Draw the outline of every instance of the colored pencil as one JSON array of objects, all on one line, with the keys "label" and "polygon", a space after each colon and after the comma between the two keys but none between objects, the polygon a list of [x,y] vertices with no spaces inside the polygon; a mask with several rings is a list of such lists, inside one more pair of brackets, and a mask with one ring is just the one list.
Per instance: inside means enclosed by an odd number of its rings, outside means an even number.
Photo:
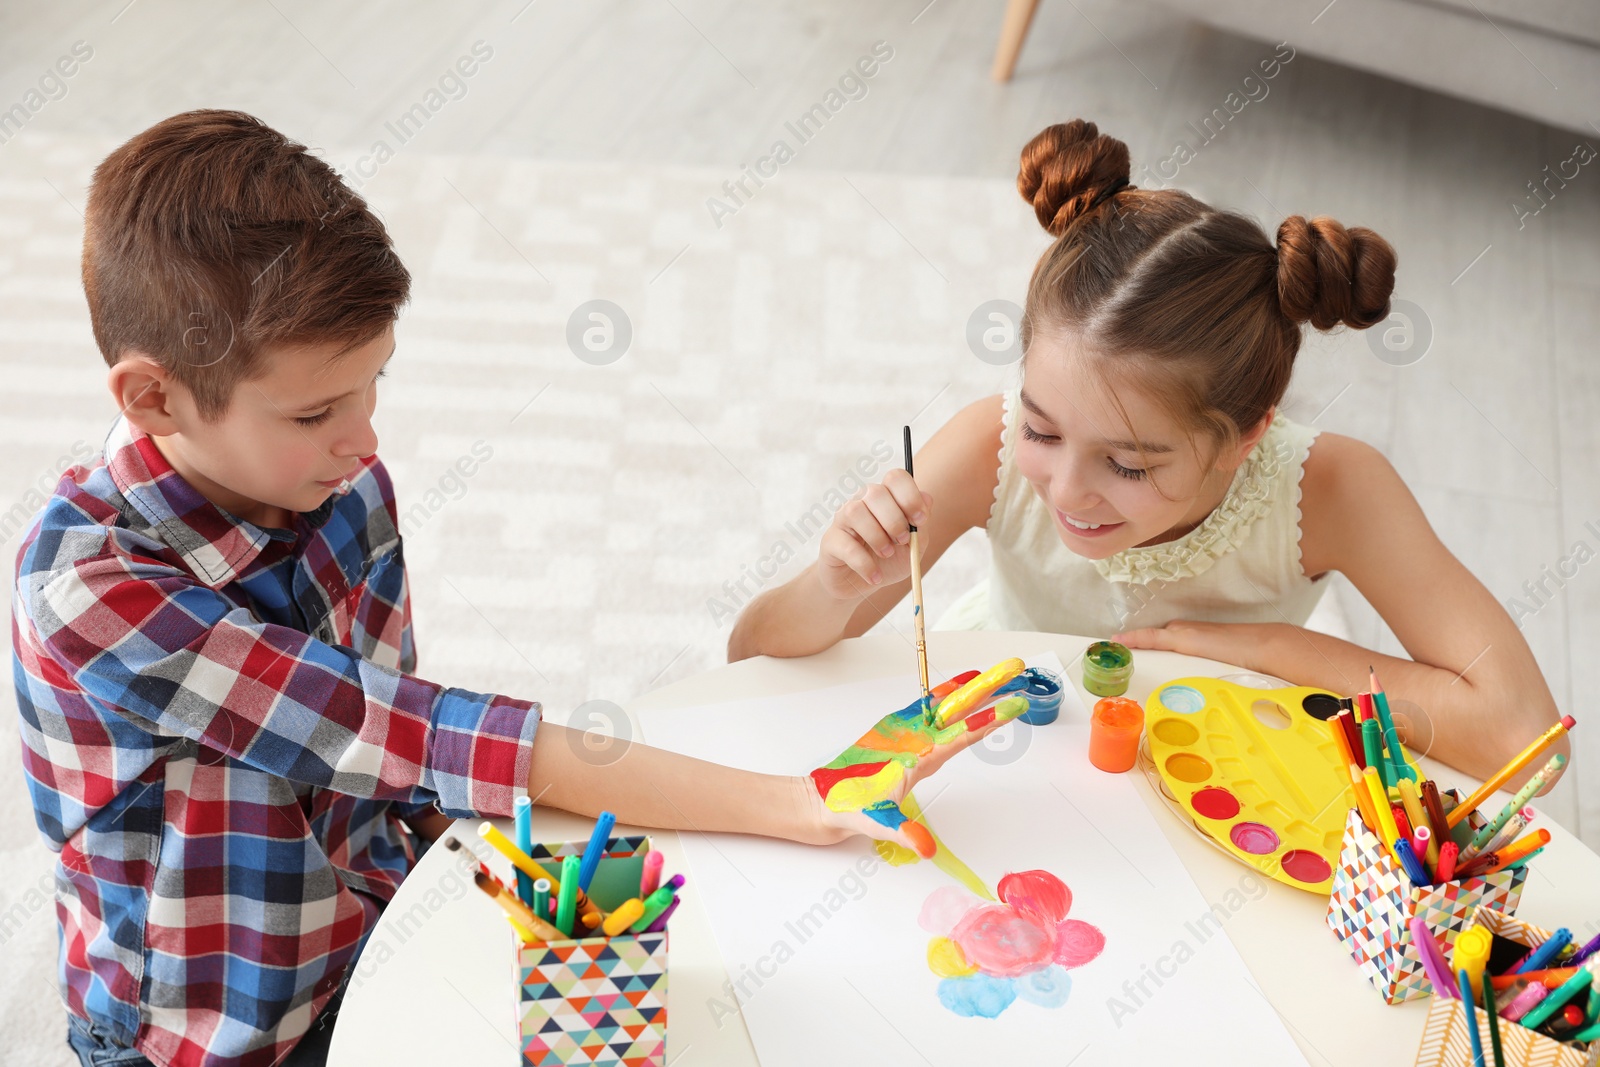
[{"label": "colored pencil", "polygon": [[1560,736],[1575,727],[1575,720],[1569,715],[1547,730],[1487,780],[1473,793],[1447,815],[1447,821],[1452,828],[1461,822],[1513,776],[1523,769]]},{"label": "colored pencil", "polygon": [[1406,760],[1388,704],[1387,697],[1376,677],[1375,671],[1369,664],[1369,682],[1371,687],[1373,703],[1382,729],[1392,766],[1395,783],[1405,778],[1416,782],[1418,775]]},{"label": "colored pencil", "polygon": [[1549,779],[1560,772],[1567,762],[1565,755],[1558,753],[1552,757],[1540,771],[1533,775],[1491,821],[1485,824],[1471,840],[1467,853],[1474,854],[1479,851],[1494,851],[1488,844],[1495,836],[1545,785]]},{"label": "colored pencil", "polygon": [[[1457,972],[1473,1057],[1474,1067],[1485,1067],[1481,1042],[1476,1015],[1476,1010],[1471,979],[1467,970],[1462,969]],[[1492,1005],[1488,1005],[1486,1010],[1492,1010]]]},{"label": "colored pencil", "polygon": [[1505,1067],[1500,1032],[1498,1024],[1499,1018],[1495,1008],[1495,1001],[1491,984],[1491,977],[1486,971],[1482,977],[1485,1002],[1485,1010],[1488,1016],[1494,1067]]}]

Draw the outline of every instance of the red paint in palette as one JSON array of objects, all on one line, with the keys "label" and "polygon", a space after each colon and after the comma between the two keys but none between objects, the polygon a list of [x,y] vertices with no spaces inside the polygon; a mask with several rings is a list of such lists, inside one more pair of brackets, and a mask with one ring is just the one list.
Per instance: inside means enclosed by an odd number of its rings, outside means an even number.
[{"label": "red paint in palette", "polygon": [[1208,787],[1194,794],[1191,803],[1196,812],[1206,818],[1218,820],[1228,820],[1238,815],[1241,809],[1240,801],[1228,790],[1220,787]]}]

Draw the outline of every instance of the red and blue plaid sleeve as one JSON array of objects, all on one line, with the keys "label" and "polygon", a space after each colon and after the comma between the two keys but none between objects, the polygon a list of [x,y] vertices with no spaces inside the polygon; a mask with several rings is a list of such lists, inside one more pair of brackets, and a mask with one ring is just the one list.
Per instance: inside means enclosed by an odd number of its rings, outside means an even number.
[{"label": "red and blue plaid sleeve", "polygon": [[514,797],[526,787],[539,709],[531,702],[437,685],[370,661],[346,646],[329,645],[293,628],[259,622],[250,611],[144,550],[140,536],[112,528],[101,553],[74,561],[39,584],[27,609],[42,647],[85,694],[143,720],[157,733],[190,739],[268,773],[353,796],[413,803],[435,801],[448,815],[510,814]]}]

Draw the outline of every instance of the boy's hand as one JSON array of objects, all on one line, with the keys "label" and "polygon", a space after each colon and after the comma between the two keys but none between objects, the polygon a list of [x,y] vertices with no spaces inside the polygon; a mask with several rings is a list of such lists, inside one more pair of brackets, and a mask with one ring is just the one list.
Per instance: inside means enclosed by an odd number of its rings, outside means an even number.
[{"label": "boy's hand", "polygon": [[875,587],[907,579],[910,572],[910,526],[925,524],[931,511],[931,498],[919,489],[911,475],[902,469],[892,469],[881,482],[869,486],[861,495],[841,507],[820,541],[817,572],[824,590],[840,600],[858,600]]},{"label": "boy's hand", "polygon": [[[991,707],[983,706],[993,691],[1022,672],[1024,662],[1015,659],[1003,662],[941,700],[936,690],[933,720],[925,715],[923,698],[885,717],[836,759],[810,773],[815,790],[816,815],[827,839],[840,841],[854,832],[900,844],[929,859],[937,849],[928,828],[905,817],[898,804],[917,783],[935,772],[951,757],[1029,710],[1028,698],[1019,694],[1006,697]],[[943,707],[949,716],[941,722],[937,712]]]}]

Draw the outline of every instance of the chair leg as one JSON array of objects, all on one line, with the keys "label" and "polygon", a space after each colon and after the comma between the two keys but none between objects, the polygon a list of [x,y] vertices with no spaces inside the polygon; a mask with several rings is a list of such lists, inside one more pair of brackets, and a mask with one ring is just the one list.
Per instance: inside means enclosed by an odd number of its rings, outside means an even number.
[{"label": "chair leg", "polygon": [[1040,0],[1008,0],[991,74],[994,81],[1003,82],[1011,80],[1019,56]]}]

